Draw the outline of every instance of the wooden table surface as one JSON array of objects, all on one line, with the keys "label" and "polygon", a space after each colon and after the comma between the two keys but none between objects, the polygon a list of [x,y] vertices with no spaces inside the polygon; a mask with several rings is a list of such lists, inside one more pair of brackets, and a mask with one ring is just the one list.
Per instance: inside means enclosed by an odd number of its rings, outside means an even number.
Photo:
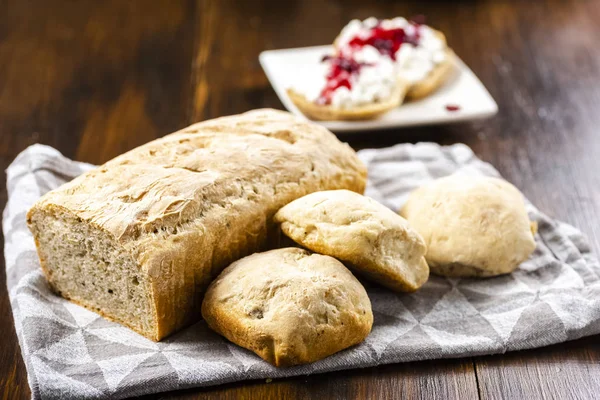
[{"label": "wooden table surface", "polygon": [[[578,227],[589,237],[596,254],[600,248],[600,135],[600,2],[579,0],[511,1],[496,0],[434,1],[256,1],[248,0],[192,1],[0,0],[0,168],[4,169],[20,151],[37,142],[53,146],[71,158],[99,164],[134,147],[196,121],[262,107],[283,108],[260,68],[257,56],[261,50],[324,44],[329,42],[350,18],[426,14],[429,23],[445,32],[453,49],[477,74],[499,104],[499,115],[486,121],[444,126],[374,132],[342,137],[357,148],[388,146],[400,142],[433,141],[445,144],[464,142],[481,158],[490,162],[545,212]],[[177,392],[153,397],[186,399],[205,398],[445,398],[525,399],[540,398],[576,399],[600,397],[600,336],[549,347],[494,356],[400,364],[299,378],[233,384],[212,388]],[[2,399],[22,399],[30,397],[25,370],[15,334],[2,265],[0,271],[0,395]],[[6,202],[6,188],[1,184],[0,206]]]}]

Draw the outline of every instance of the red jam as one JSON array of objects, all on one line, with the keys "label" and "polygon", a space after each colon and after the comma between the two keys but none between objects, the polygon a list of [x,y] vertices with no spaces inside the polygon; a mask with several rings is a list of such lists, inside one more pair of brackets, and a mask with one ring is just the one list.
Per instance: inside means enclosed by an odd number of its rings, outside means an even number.
[{"label": "red jam", "polygon": [[380,23],[370,30],[369,34],[364,37],[354,37],[348,44],[350,52],[345,52],[336,56],[327,56],[323,57],[322,62],[329,62],[329,71],[326,77],[326,84],[316,102],[322,105],[331,104],[333,94],[339,87],[345,87],[350,90],[352,86],[350,77],[354,74],[358,74],[362,65],[352,58],[352,54],[366,45],[370,45],[374,47],[382,54],[389,56],[392,60],[396,61],[396,53],[403,43],[409,43],[417,46],[420,38],[420,23],[413,21],[409,22],[415,27],[413,35],[407,35],[404,29],[400,28],[390,29],[386,29],[382,28]]},{"label": "red jam", "polygon": [[396,61],[396,53],[403,43],[409,43],[417,46],[420,38],[420,33],[419,24],[412,22],[411,23],[415,28],[413,35],[408,35],[403,28],[387,29],[382,28],[380,24],[372,28],[368,36],[364,37],[356,37],[349,41],[349,46],[352,48],[361,48],[366,45],[370,45],[376,48],[381,54],[388,55],[392,60]]},{"label": "red jam", "polygon": [[460,106],[452,104],[449,104],[445,106],[446,110],[452,112],[458,111],[460,110]]},{"label": "red jam", "polygon": [[333,94],[339,87],[345,87],[351,90],[351,76],[358,73],[363,64],[361,64],[350,58],[339,56],[326,56],[321,60],[324,62],[330,62],[329,71],[326,77],[327,82],[316,102],[319,104],[330,104],[332,99]]}]

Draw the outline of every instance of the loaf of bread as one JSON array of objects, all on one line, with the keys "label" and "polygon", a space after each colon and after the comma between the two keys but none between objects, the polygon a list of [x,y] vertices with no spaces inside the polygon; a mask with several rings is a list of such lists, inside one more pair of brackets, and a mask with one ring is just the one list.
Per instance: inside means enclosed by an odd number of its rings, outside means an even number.
[{"label": "loaf of bread", "polygon": [[426,259],[433,273],[451,277],[487,277],[510,273],[529,257],[536,247],[534,236],[537,226],[529,220],[522,195],[517,188],[505,181],[498,178],[454,175],[438,179],[413,191],[400,212],[427,242],[427,250]]},{"label": "loaf of bread", "polygon": [[285,206],[275,214],[274,221],[279,224],[283,233],[307,249],[342,260],[356,273],[393,290],[403,292],[412,292],[421,287],[429,278],[429,268],[424,257],[427,249],[424,240],[409,224],[406,220],[388,208],[372,199],[347,190],[332,190],[312,193],[296,200]]},{"label": "loaf of bread", "polygon": [[62,296],[127,326],[152,340],[158,340],[199,319],[203,294],[210,281],[231,262],[264,248],[272,223],[272,217],[278,209],[297,198],[314,191],[343,188],[362,193],[365,187],[366,169],[349,146],[341,143],[326,129],[283,112],[271,110],[258,110],[199,123],[130,151],[46,194],[30,210],[26,219],[35,239],[42,268],[53,290]]},{"label": "loaf of bread", "polygon": [[334,353],[363,341],[372,329],[373,315],[369,298],[363,286],[341,262],[329,256],[314,254],[300,248],[284,248],[251,255],[235,262],[224,270],[210,286],[202,306],[202,315],[211,328],[233,342],[254,352],[267,361],[277,366],[289,366],[317,361]]}]

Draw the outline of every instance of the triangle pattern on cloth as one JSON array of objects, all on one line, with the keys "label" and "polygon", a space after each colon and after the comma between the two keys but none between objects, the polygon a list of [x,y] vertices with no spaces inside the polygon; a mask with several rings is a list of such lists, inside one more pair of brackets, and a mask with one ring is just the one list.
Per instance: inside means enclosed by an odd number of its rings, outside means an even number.
[{"label": "triangle pattern on cloth", "polygon": [[453,288],[448,292],[439,300],[425,317],[421,319],[421,324],[438,323],[441,321],[453,321],[462,320],[470,316],[477,315],[479,314],[478,310],[473,306],[457,288]]},{"label": "triangle pattern on cloth", "polygon": [[[30,232],[27,227],[26,220],[27,211],[22,211],[15,214],[10,220],[10,222],[5,222],[11,224],[5,237],[5,245],[12,245],[14,235],[19,235],[24,237],[28,237]],[[13,263],[11,258],[6,258],[6,268],[8,272],[11,268],[16,265],[21,265],[18,263]],[[32,250],[35,253],[36,252]]]},{"label": "triangle pattern on cloth", "polygon": [[19,293],[20,293],[25,289],[40,290],[36,287],[43,284],[44,277],[43,274],[39,268],[27,272],[19,278],[18,282],[13,286],[9,288],[9,294],[13,299],[17,297]]},{"label": "triangle pattern on cloth", "polygon": [[490,298],[500,296],[505,296],[507,297],[522,293],[535,293],[535,291],[513,276],[513,273],[491,278],[489,279],[494,279],[494,285],[491,286],[488,279],[462,279],[457,286],[460,291],[464,293],[468,291],[485,295]]},{"label": "triangle pattern on cloth", "polygon": [[429,280],[416,293],[398,294],[398,299],[402,302],[406,309],[410,310],[413,317],[419,321],[429,314],[441,298],[452,289],[452,286],[447,279],[435,276],[430,276]]},{"label": "triangle pattern on cloth", "polygon": [[101,317],[97,314],[85,308],[68,301],[64,303],[64,306],[69,312],[79,327],[84,327],[88,325],[92,322]]},{"label": "triangle pattern on cloth", "polygon": [[511,310],[529,305],[536,298],[536,294],[531,291],[526,291],[516,292],[511,295],[496,295],[483,293],[475,291],[462,287],[461,292],[473,307],[481,313],[492,314],[502,313]]},{"label": "triangle pattern on cloth", "polygon": [[563,265],[561,270],[561,274],[552,283],[549,288],[544,288],[544,290],[557,289],[579,289],[585,286],[583,281],[581,277],[573,268],[569,266]]},{"label": "triangle pattern on cloth", "polygon": [[589,287],[585,290],[577,291],[563,289],[559,290],[555,289],[549,291],[545,291],[540,295],[540,299],[547,303],[564,324],[570,327],[569,331],[580,329],[584,329],[588,326],[590,321],[600,320],[600,285],[593,287]]},{"label": "triangle pattern on cloth", "polygon": [[496,295],[486,290],[479,290],[479,288],[473,285],[466,285],[461,288],[461,292],[474,307],[479,311],[481,316],[489,323],[504,343],[506,344],[515,325],[524,309],[536,300],[536,294],[529,288],[518,281],[513,279],[512,281],[506,283],[507,286],[512,286],[512,288],[507,290],[510,294],[505,293]]},{"label": "triangle pattern on cloth", "polygon": [[430,338],[421,325],[417,325],[388,345],[388,351],[384,352],[380,361],[388,363],[409,361],[423,359],[427,359],[442,352],[442,346],[437,342]]},{"label": "triangle pattern on cloth", "polygon": [[387,349],[388,345],[409,331],[419,323],[408,313],[409,318],[399,317],[395,317],[374,311],[374,322],[372,331],[363,342],[372,348],[375,353],[375,359],[380,359],[384,351]]},{"label": "triangle pattern on cloth", "polygon": [[[34,250],[26,250],[19,253],[14,261],[5,258],[6,266],[7,281],[11,282],[18,282],[28,274],[39,269],[39,260],[37,254]],[[13,266],[18,266],[17,268],[13,268]]]},{"label": "triangle pattern on cloth", "polygon": [[58,371],[50,367],[43,361],[33,354],[30,359],[31,364],[34,371],[40,392],[41,398],[63,398],[65,395],[65,388],[69,388],[70,392],[75,393],[81,398],[83,397],[94,398],[104,397],[104,392],[88,384],[65,375]]},{"label": "triangle pattern on cloth", "polygon": [[195,359],[199,362],[219,362],[225,359],[229,359],[232,365],[236,368],[242,369],[244,364],[236,359],[232,359],[231,347],[228,341],[208,328],[205,322],[202,321],[174,335],[165,341],[167,343],[158,343],[161,348],[161,352],[167,356],[173,352],[177,352],[182,355],[191,359]]},{"label": "triangle pattern on cloth", "polygon": [[[52,306],[58,304],[62,305],[68,301],[52,292],[45,277],[40,268],[38,268],[30,274],[27,274],[19,283],[17,291],[18,294],[26,294]],[[70,320],[70,315],[65,309],[65,316],[66,314]]]},{"label": "triangle pattern on cloth", "polygon": [[189,350],[197,348],[200,350],[207,349],[211,349],[215,347],[223,346],[224,339],[215,332],[210,329],[204,321],[201,321],[183,330],[172,335],[165,340],[158,343],[159,347],[162,351],[166,351]]},{"label": "triangle pattern on cloth", "polygon": [[86,326],[86,330],[91,330],[116,327],[122,326],[121,325],[115,322],[110,321],[100,316],[99,317],[101,318],[98,318],[93,321]]},{"label": "triangle pattern on cloth", "polygon": [[116,357],[152,353],[150,354],[156,353],[156,350],[134,346],[130,346],[119,343],[111,342],[93,334],[86,330],[83,330],[83,335],[86,346],[89,353],[92,358],[97,361],[114,359]]},{"label": "triangle pattern on cloth", "polygon": [[212,381],[207,381],[207,384],[215,383],[219,383],[219,377],[227,376],[227,375],[239,373],[239,370],[235,368],[227,362],[219,361],[200,361],[196,358],[189,357],[178,352],[165,352],[163,354],[176,372],[178,377],[181,382],[192,382],[199,376],[215,376],[214,382]]},{"label": "triangle pattern on cloth", "polygon": [[179,379],[175,370],[171,365],[166,357],[161,353],[155,353],[140,363],[128,374],[122,379],[118,386],[117,391],[121,388],[135,388],[138,390],[128,392],[128,395],[134,396],[144,393],[155,393],[173,389],[179,386]]},{"label": "triangle pattern on cloth", "polygon": [[500,348],[503,344],[503,341],[489,321],[479,314],[475,315],[471,315],[462,319],[440,319],[440,321],[430,322],[427,324],[421,324],[425,327],[430,327],[438,331],[445,332],[454,335],[460,335],[468,337],[473,336],[484,336],[497,343]]},{"label": "triangle pattern on cloth", "polygon": [[515,309],[501,313],[493,314],[482,313],[482,317],[486,319],[498,334],[505,344],[507,343],[513,330],[513,329],[526,307]]},{"label": "triangle pattern on cloth", "polygon": [[369,290],[368,293],[371,300],[372,310],[377,312],[380,314],[402,319],[417,323],[416,319],[399,298],[400,295],[390,290],[378,288],[377,289]]},{"label": "triangle pattern on cloth", "polygon": [[78,365],[92,363],[94,362],[87,350],[86,344],[83,337],[83,334],[79,329],[71,335],[65,337],[45,348],[38,350],[35,354],[50,360],[58,361],[64,364]]},{"label": "triangle pattern on cloth", "polygon": [[[77,329],[63,323],[63,322],[43,317],[28,317],[23,320],[22,330],[28,334],[24,337],[28,352],[33,353],[48,346],[50,344],[55,343],[76,332]],[[27,340],[30,338],[36,339],[42,337],[46,340]]]},{"label": "triangle pattern on cloth", "polygon": [[[554,258],[550,250],[538,242],[538,247],[535,252],[543,252],[535,259],[536,263],[530,262],[525,262],[516,270],[511,274],[514,278],[526,285],[534,291],[537,291],[542,288],[547,287],[553,283],[562,275],[564,266],[558,260]],[[544,250],[540,249],[540,247],[545,248]]]},{"label": "triangle pattern on cloth", "polygon": [[127,346],[140,348],[155,351],[159,350],[158,345],[154,342],[127,328],[117,324],[112,324],[109,327],[97,328],[88,327],[86,330],[89,334],[94,335],[108,342],[117,343]]},{"label": "triangle pattern on cloth", "polygon": [[61,360],[51,359],[44,358],[42,355],[37,357],[44,362],[48,367],[55,371],[59,371],[64,375],[78,381],[83,382],[103,392],[108,392],[109,388],[99,367],[96,362],[76,364],[70,364],[66,363]]},{"label": "triangle pattern on cloth", "polygon": [[442,347],[442,354],[451,354],[460,353],[465,354],[469,353],[473,355],[478,354],[484,354],[492,352],[496,349],[500,349],[501,347],[498,343],[489,337],[478,335],[469,335],[453,333],[443,330],[434,328],[430,326],[420,325],[431,339]]},{"label": "triangle pattern on cloth", "polygon": [[244,371],[244,372],[248,372],[254,365],[264,362],[260,357],[249,350],[236,345],[232,343],[226,343],[231,355],[238,361],[239,361]]},{"label": "triangle pattern on cloth", "polygon": [[[508,350],[516,350],[528,348],[540,347],[566,340],[567,336],[564,324],[548,304],[542,301],[538,300],[524,310],[519,319],[513,328],[509,341]],[[531,329],[532,326],[536,326],[536,329]]]},{"label": "triangle pattern on cloth", "polygon": [[108,386],[113,392],[116,390],[120,382],[136,368],[140,364],[154,354],[149,352],[150,353],[130,354],[119,357],[116,357],[99,361],[97,363],[102,372]]},{"label": "triangle pattern on cloth", "polygon": [[17,299],[21,313],[22,318],[36,317],[49,319],[71,327],[75,327],[74,321],[69,313],[63,310],[65,315],[60,315],[60,305],[54,305],[47,302],[30,292],[31,293],[22,293],[17,295]]}]

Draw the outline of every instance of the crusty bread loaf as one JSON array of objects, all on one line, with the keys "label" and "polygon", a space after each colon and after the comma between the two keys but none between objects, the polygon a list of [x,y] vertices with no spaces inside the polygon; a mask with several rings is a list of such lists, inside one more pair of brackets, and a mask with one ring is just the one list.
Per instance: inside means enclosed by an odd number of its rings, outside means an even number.
[{"label": "crusty bread loaf", "polygon": [[280,224],[283,233],[307,249],[343,260],[356,273],[393,290],[403,292],[412,292],[421,287],[429,278],[429,269],[425,260],[426,246],[424,240],[409,224],[406,220],[388,208],[372,199],[347,190],[332,190],[312,193],[298,199],[285,206],[275,214],[274,221]]},{"label": "crusty bread loaf", "polygon": [[69,299],[129,327],[151,339],[158,340],[199,318],[202,296],[211,279],[232,261],[259,250],[265,245],[273,214],[285,204],[308,193],[324,189],[345,188],[361,193],[365,188],[366,170],[351,148],[341,143],[325,128],[294,117],[288,113],[271,110],[259,110],[235,116],[225,117],[199,123],[130,151],[79,177],[42,197],[28,212],[28,224],[34,236],[41,264],[51,286],[56,292]]},{"label": "crusty bread loaf", "polygon": [[373,318],[369,297],[361,284],[344,265],[332,257],[310,253],[304,249],[294,248],[285,248],[251,255],[235,262],[224,270],[210,286],[202,306],[202,315],[210,327],[233,342],[254,352],[267,361],[277,366],[289,366],[316,361],[364,340],[371,330]]},{"label": "crusty bread loaf", "polygon": [[453,277],[486,277],[510,273],[534,251],[536,246],[534,238],[536,226],[529,221],[523,198],[518,189],[504,180],[488,177],[453,175],[433,181],[413,191],[400,212],[423,237],[428,245],[426,258],[432,272],[441,275]]}]

